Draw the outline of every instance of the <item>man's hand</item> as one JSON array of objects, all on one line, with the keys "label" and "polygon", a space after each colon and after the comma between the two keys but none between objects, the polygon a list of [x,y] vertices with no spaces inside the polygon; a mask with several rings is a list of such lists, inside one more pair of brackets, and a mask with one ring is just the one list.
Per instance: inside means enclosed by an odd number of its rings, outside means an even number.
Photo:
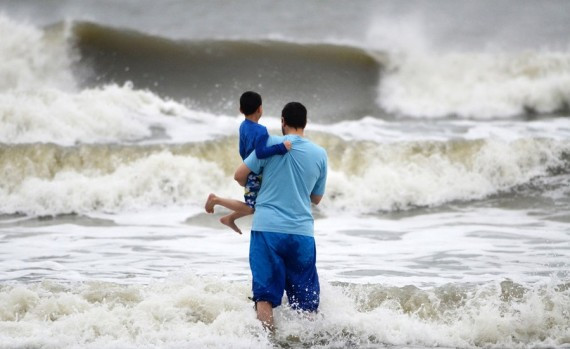
[{"label": "man's hand", "polygon": [[283,143],[287,150],[288,151],[292,148],[292,144],[291,141],[286,140],[286,141],[283,142]]},{"label": "man's hand", "polygon": [[234,175],[234,179],[243,187],[246,183],[248,174],[252,171],[244,164],[246,163],[242,163],[236,170],[235,174]]},{"label": "man's hand", "polygon": [[323,196],[321,195],[317,195],[311,194],[310,197],[312,203],[316,205],[318,205],[320,202]]}]

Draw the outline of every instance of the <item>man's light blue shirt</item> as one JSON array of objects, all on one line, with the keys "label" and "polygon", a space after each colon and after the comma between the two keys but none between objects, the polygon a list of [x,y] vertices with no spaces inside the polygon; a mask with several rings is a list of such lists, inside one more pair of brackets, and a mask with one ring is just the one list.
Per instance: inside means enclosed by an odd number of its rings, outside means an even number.
[{"label": "man's light blue shirt", "polygon": [[310,194],[323,196],[325,189],[327,174],[327,154],[323,148],[300,136],[294,135],[281,136],[270,136],[267,142],[268,146],[281,143],[287,140],[292,142],[292,149],[283,156],[274,156],[264,159],[258,159],[254,151],[244,161],[245,165],[252,171],[256,173],[263,173],[261,188],[258,194],[253,221],[252,230],[257,231],[294,234],[310,236],[314,236],[314,221],[311,211]]}]

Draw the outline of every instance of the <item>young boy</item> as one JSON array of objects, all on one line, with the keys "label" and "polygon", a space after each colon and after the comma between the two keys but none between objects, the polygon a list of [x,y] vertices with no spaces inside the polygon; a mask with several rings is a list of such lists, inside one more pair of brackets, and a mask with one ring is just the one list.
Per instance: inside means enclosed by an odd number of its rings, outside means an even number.
[{"label": "young boy", "polygon": [[[275,155],[284,155],[291,147],[291,142],[288,141],[268,147],[266,145],[269,135],[266,128],[258,123],[259,120],[263,113],[261,96],[257,92],[248,91],[243,93],[240,99],[240,112],[245,115],[245,120],[241,123],[239,131],[240,138],[239,145],[239,151],[242,161],[246,159],[252,151],[255,151],[257,158],[262,159]],[[253,214],[258,191],[261,185],[261,174],[256,174],[252,172],[248,176],[244,196],[245,202],[225,198],[221,198],[212,193],[208,197],[205,207],[206,213],[214,213],[214,205],[220,205],[234,211],[220,219],[221,223],[228,226],[241,235],[239,227],[235,224],[235,220],[247,215]]]}]

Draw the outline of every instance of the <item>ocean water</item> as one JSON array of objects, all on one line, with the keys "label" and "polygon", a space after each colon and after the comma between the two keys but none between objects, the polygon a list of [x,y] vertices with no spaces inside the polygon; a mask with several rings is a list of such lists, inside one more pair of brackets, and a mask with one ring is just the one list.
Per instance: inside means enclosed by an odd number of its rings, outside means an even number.
[{"label": "ocean water", "polygon": [[[0,348],[558,348],[570,348],[570,4],[564,1],[453,2],[449,1],[262,2],[257,0],[192,2],[32,0],[0,2]],[[329,175],[325,199],[314,210],[319,272],[322,290],[320,312],[314,316],[293,312],[286,303],[275,311],[277,332],[269,336],[254,316],[248,260],[250,217],[238,222],[245,234],[240,237],[217,221],[227,210],[208,215],[202,208],[209,193],[240,199],[243,191],[231,178],[240,161],[237,144],[239,94],[251,89],[262,93],[265,113],[260,122],[276,135],[280,132],[279,112],[286,101],[302,101],[310,111],[306,137],[323,146],[329,154]]]}]

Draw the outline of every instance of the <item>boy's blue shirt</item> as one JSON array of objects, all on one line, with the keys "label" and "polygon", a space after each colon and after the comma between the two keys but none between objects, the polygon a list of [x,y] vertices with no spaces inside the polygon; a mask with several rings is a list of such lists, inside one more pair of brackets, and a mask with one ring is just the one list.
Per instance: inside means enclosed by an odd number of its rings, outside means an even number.
[{"label": "boy's blue shirt", "polygon": [[239,151],[243,161],[255,150],[257,158],[264,159],[274,155],[282,155],[288,152],[284,144],[275,144],[267,147],[267,142],[269,135],[266,127],[255,122],[245,119],[241,124],[239,130],[240,139],[239,142]]}]

